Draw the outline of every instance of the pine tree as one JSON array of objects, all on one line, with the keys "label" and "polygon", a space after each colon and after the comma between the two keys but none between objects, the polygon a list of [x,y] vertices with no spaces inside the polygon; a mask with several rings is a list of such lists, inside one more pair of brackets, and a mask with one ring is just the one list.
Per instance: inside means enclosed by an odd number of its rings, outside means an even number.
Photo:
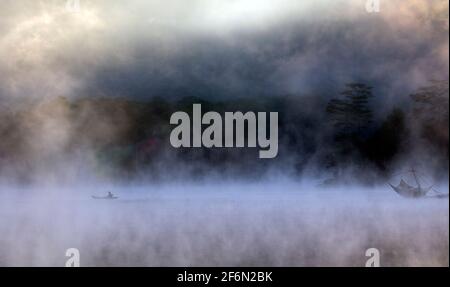
[{"label": "pine tree", "polygon": [[336,132],[336,137],[338,138],[357,137],[363,135],[372,122],[372,113],[369,107],[369,102],[372,97],[372,87],[359,83],[352,83],[346,85],[347,88],[340,94],[344,98],[332,99],[327,106],[327,113],[331,123]]}]

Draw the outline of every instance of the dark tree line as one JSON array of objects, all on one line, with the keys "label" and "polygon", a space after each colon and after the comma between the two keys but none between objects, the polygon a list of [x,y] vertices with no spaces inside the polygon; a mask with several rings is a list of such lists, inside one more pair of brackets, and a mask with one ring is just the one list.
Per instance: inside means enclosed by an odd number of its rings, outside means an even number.
[{"label": "dark tree line", "polygon": [[426,162],[431,156],[435,169],[448,170],[448,147],[449,81],[434,81],[428,86],[420,89],[409,97],[413,100],[413,109],[394,107],[380,123],[374,123],[372,110],[370,102],[374,96],[371,87],[360,83],[348,84],[340,97],[330,100],[326,108],[328,124],[331,128],[328,139],[333,143],[328,143],[329,147],[325,156],[325,166],[334,172],[334,177],[338,177],[340,169],[345,168],[350,164],[358,163],[362,166],[373,165],[381,174],[386,173],[396,160],[404,160],[406,165],[408,157],[422,159],[426,168]]},{"label": "dark tree line", "polygon": [[[395,107],[381,119],[374,119],[372,100],[377,96],[372,87],[362,83],[349,83],[338,96],[328,101],[322,96],[301,96],[289,95],[257,99],[251,98],[210,101],[204,98],[185,98],[178,100],[168,100],[158,97],[145,101],[138,101],[122,98],[88,98],[71,100],[59,98],[16,110],[0,109],[0,174],[8,168],[13,170],[24,178],[43,167],[74,153],[87,150],[93,153],[100,170],[116,178],[144,175],[157,177],[159,173],[170,174],[179,172],[201,176],[214,172],[239,176],[260,176],[275,167],[278,171],[293,171],[299,177],[309,166],[316,166],[318,170],[329,171],[336,175],[351,164],[370,169],[380,176],[385,175],[399,159],[418,149],[431,155],[441,170],[448,170],[448,81],[434,82],[411,95],[412,109],[407,105],[401,108]],[[279,157],[269,161],[263,161],[258,158],[257,149],[246,148],[238,149],[175,149],[170,146],[169,137],[172,127],[169,123],[170,115],[176,111],[183,110],[190,113],[193,103],[201,103],[204,111],[212,110],[222,113],[226,111],[279,111]]]}]

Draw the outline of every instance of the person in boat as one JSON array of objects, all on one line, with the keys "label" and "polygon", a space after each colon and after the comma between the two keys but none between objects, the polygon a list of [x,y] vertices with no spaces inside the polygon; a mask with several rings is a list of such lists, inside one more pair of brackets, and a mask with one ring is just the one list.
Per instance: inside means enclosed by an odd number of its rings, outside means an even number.
[{"label": "person in boat", "polygon": [[112,198],[115,196],[110,192],[109,191],[107,196],[108,198]]}]

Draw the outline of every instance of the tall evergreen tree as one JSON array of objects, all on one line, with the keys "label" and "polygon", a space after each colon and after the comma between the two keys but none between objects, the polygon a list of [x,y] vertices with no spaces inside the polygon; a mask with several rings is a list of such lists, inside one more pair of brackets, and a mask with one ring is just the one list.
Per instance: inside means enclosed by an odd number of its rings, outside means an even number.
[{"label": "tall evergreen tree", "polygon": [[369,107],[369,102],[372,97],[372,87],[359,83],[346,84],[346,89],[341,94],[342,98],[332,99],[327,106],[327,112],[332,125],[335,130],[337,138],[345,138],[359,136],[364,133],[371,123],[372,121],[372,113]]}]

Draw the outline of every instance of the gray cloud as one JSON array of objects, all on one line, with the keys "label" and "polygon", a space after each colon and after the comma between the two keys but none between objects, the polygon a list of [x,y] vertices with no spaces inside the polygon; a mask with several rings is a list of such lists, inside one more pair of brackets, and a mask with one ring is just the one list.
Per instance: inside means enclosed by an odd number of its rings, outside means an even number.
[{"label": "gray cloud", "polygon": [[132,1],[126,4],[120,1],[81,1],[81,10],[77,13],[69,13],[65,8],[65,1],[7,1],[1,16],[0,54],[4,60],[0,66],[2,98],[40,98],[48,96],[122,96],[144,98],[155,96],[176,97],[191,95],[210,97],[256,96],[289,93],[299,94],[308,93],[325,94],[335,92],[347,81],[360,80],[378,86],[381,94],[390,96],[389,101],[395,101],[392,97],[409,92],[431,79],[448,77],[448,22],[448,13],[440,1],[382,2],[382,12],[376,15],[367,13],[364,8],[365,1],[317,1],[310,2],[285,0],[281,3],[273,1],[190,1],[188,6],[184,1]]}]

